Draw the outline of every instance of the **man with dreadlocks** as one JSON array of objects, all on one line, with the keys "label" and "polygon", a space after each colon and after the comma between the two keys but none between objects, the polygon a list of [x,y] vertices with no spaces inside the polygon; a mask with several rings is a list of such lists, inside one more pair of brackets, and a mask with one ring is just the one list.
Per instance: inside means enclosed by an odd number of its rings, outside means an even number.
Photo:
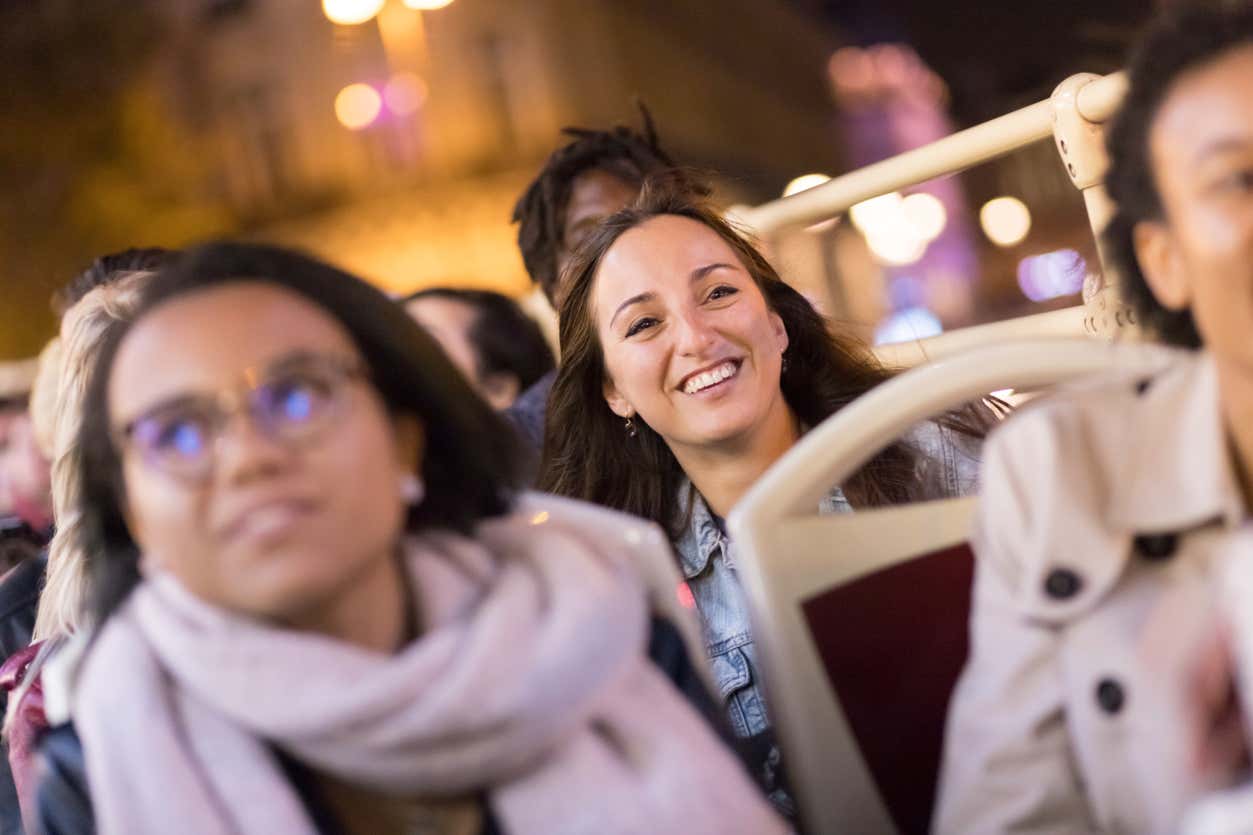
[{"label": "man with dreadlocks", "polygon": [[[607,131],[572,128],[562,130],[574,140],[552,153],[539,173],[515,205],[512,220],[519,224],[518,242],[525,266],[533,282],[538,283],[554,310],[558,308],[561,296],[560,275],[572,252],[602,220],[633,202],[647,176],[674,167],[670,157],[660,148],[650,113],[640,104],[644,125],[642,134],[622,125]],[[538,457],[542,444],[547,398],[557,372],[551,371],[526,390],[505,413]]]}]

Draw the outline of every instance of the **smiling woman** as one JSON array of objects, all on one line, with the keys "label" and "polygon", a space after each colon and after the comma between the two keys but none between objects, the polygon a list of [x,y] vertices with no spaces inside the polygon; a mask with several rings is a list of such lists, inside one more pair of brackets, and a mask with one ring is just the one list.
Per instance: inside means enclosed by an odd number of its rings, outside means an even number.
[{"label": "smiling woman", "polygon": [[[721,520],[755,480],[796,442],[800,435],[888,377],[863,344],[833,331],[805,299],[782,280],[763,256],[709,207],[667,178],[649,182],[634,205],[608,219],[576,253],[562,281],[567,290],[559,315],[563,361],[550,399],[540,488],[634,513],[661,524],[669,533],[702,618],[707,649],[734,731],[751,739],[752,763],[780,810],[791,812],[760,686],[746,603],[732,568],[735,556]],[[961,494],[974,488],[978,444],[988,420],[973,410],[921,425],[910,437],[887,448],[844,485],[834,487],[821,506],[824,513]]]}]

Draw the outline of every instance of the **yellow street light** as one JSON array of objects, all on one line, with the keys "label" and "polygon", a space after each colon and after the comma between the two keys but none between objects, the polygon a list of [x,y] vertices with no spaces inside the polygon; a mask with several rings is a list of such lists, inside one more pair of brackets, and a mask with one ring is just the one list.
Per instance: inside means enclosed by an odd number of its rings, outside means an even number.
[{"label": "yellow street light", "polygon": [[994,198],[983,205],[979,215],[982,228],[987,237],[995,244],[1002,247],[1011,247],[1024,240],[1031,228],[1031,217],[1029,209],[1021,200],[1009,196]]},{"label": "yellow street light", "polygon": [[362,83],[354,83],[343,88],[336,96],[334,106],[337,119],[345,127],[351,130],[360,130],[370,125],[379,115],[382,105],[382,100],[378,93],[369,85]]},{"label": "yellow street light", "polygon": [[322,0],[322,5],[325,16],[332,22],[341,25],[355,25],[367,22],[376,16],[383,7],[385,0]]},{"label": "yellow street light", "polygon": [[826,174],[812,173],[799,176],[789,182],[784,189],[783,196],[787,197],[823,184],[831,179]]}]

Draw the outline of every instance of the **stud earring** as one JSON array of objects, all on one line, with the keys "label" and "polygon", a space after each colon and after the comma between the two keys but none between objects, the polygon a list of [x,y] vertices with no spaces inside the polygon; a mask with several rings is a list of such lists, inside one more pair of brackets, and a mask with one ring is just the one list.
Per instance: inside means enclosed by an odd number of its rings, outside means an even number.
[{"label": "stud earring", "polygon": [[420,504],[425,494],[424,483],[415,473],[406,473],[399,478],[399,492],[406,505],[413,507]]}]

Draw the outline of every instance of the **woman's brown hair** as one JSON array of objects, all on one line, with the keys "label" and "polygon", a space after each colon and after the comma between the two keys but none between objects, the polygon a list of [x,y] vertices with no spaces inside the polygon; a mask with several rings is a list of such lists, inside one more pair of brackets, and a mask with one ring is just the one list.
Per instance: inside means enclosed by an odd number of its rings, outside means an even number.
[{"label": "woman's brown hair", "polygon": [[[606,368],[591,309],[594,282],[603,257],[622,234],[661,214],[695,219],[718,234],[736,253],[765,298],[768,307],[782,318],[789,340],[780,384],[785,400],[803,425],[813,427],[891,375],[861,341],[835,332],[803,296],[783,281],[758,249],[681,180],[664,178],[647,181],[636,203],[607,219],[575,253],[561,282],[565,293],[560,305],[561,365],[548,402],[539,489],[600,504],[656,521],[676,538],[687,520],[681,519],[678,492],[686,476],[662,437],[637,416],[635,436],[628,436],[622,419],[610,410],[602,394]],[[900,441],[878,454],[842,487],[854,506],[873,506],[905,502],[915,478],[916,451]],[[969,434],[982,434],[981,427],[958,419],[953,428]]]}]

